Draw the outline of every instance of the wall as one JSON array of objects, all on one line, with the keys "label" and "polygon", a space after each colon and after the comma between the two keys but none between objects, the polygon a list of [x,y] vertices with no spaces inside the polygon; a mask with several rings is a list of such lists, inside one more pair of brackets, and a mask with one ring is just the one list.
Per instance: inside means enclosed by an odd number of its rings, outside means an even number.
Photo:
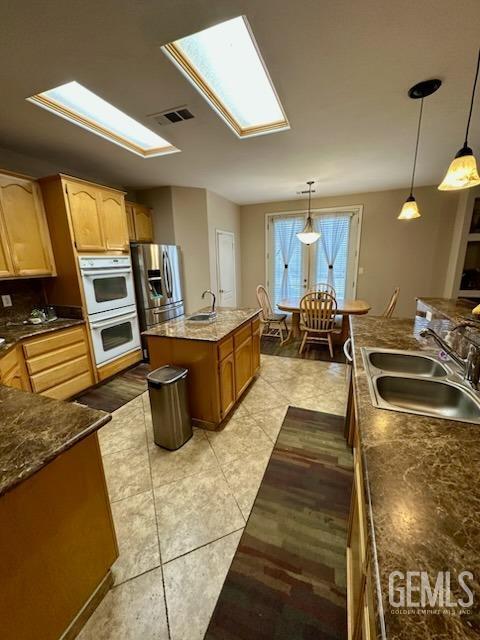
[{"label": "wall", "polygon": [[[312,199],[312,209],[363,204],[364,209],[360,249],[359,266],[364,268],[364,274],[358,276],[357,297],[367,300],[372,306],[371,314],[381,314],[395,286],[399,286],[401,290],[396,312],[397,316],[414,316],[415,296],[443,296],[452,235],[454,228],[458,199],[458,194],[440,192],[434,186],[415,189],[415,195],[423,217],[415,221],[405,222],[396,219],[407,194],[405,189]],[[245,250],[242,256],[242,268],[243,304],[252,305],[256,304],[255,287],[266,280],[265,267],[265,214],[298,210],[306,207],[306,201],[295,200],[289,201],[241,206],[241,243]]]},{"label": "wall", "polygon": [[0,323],[11,321],[21,321],[26,319],[34,308],[43,308],[46,304],[46,299],[42,279],[17,279],[13,280],[0,280],[0,295],[11,295],[12,307],[4,307],[0,301]]},{"label": "wall", "polygon": [[240,207],[215,193],[207,191],[207,209],[208,225],[209,247],[210,271],[210,288],[218,294],[217,270],[216,249],[216,230],[228,231],[234,233],[235,239],[235,259],[236,293],[236,305],[241,307],[242,301],[241,278],[241,251],[240,228]]}]

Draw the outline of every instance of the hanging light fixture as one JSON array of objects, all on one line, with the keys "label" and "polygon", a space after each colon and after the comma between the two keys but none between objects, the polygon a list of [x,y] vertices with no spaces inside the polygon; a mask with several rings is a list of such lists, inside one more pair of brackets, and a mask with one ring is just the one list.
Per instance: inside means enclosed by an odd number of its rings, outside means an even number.
[{"label": "hanging light fixture", "polygon": [[480,64],[480,50],[479,50],[475,77],[473,87],[467,124],[464,143],[462,148],[458,151],[453,161],[452,161],[444,178],[438,189],[445,191],[466,189],[480,184],[480,177],[478,171],[475,157],[472,150],[468,145],[468,136],[473,107]]},{"label": "hanging light fixture", "polygon": [[404,204],[398,217],[399,220],[412,220],[421,217],[417,203],[413,194],[414,181],[418,151],[422,117],[423,111],[423,104],[424,98],[437,91],[441,84],[441,80],[437,79],[424,81],[419,83],[410,88],[407,95],[412,99],[420,99],[420,107],[415,149],[413,166],[410,189],[410,194]]},{"label": "hanging light fixture", "polygon": [[303,231],[296,234],[299,240],[303,243],[307,245],[313,244],[315,242],[319,239],[321,234],[314,229],[313,222],[311,215],[311,200],[312,186],[314,183],[314,181],[307,181],[308,191],[301,191],[302,194],[308,193],[308,214],[306,223]]}]

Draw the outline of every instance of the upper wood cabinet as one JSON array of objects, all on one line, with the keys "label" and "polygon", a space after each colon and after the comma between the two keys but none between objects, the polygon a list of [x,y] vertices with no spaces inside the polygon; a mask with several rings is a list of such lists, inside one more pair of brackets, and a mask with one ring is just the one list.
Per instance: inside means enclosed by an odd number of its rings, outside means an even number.
[{"label": "upper wood cabinet", "polygon": [[129,232],[130,240],[147,243],[149,242],[153,242],[153,228],[152,213],[150,209],[137,203],[127,202],[127,215],[129,218]]},{"label": "upper wood cabinet", "polygon": [[14,175],[0,174],[0,277],[55,275],[55,267],[48,228],[40,190],[37,183],[32,180]]},{"label": "upper wood cabinet", "polygon": [[70,209],[71,219],[76,247],[78,251],[104,251],[105,247],[101,222],[100,203],[99,194],[97,189],[81,183],[67,182],[66,187]]},{"label": "upper wood cabinet", "polygon": [[126,213],[123,193],[114,190],[104,189],[95,185],[73,180],[66,180],[65,185],[70,211],[71,221],[75,244],[78,252],[128,251],[129,245],[129,238]]},{"label": "upper wood cabinet", "polygon": [[104,239],[107,250],[115,250],[128,251],[129,247],[129,235],[123,195],[110,191],[101,191],[100,196],[101,204],[102,224],[104,235]]}]

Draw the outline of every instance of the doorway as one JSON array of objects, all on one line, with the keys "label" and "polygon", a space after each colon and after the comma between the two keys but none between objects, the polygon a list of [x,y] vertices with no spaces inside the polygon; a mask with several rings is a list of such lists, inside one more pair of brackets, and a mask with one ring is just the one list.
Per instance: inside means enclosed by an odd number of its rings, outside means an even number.
[{"label": "doorway", "polygon": [[218,305],[225,307],[236,307],[236,288],[235,281],[236,277],[235,270],[235,237],[234,233],[217,229],[216,234],[217,279],[218,299]]}]

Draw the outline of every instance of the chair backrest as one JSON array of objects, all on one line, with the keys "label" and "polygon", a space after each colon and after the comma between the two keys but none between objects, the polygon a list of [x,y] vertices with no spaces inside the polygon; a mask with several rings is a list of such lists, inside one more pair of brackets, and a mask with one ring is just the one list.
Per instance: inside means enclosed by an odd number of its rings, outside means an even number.
[{"label": "chair backrest", "polygon": [[327,283],[317,283],[310,288],[309,292],[324,292],[328,293],[334,297],[336,298],[336,293],[335,288],[331,285]]},{"label": "chair backrest", "polygon": [[273,313],[269,295],[266,289],[263,285],[258,285],[256,289],[256,295],[258,303],[261,309],[261,315],[263,320],[267,320],[268,318],[273,316]]},{"label": "chair backrest", "polygon": [[395,309],[399,294],[400,289],[398,286],[394,291],[392,295],[388,305],[382,315],[383,318],[391,318]]},{"label": "chair backrest", "polygon": [[335,319],[337,308],[337,303],[335,297],[326,292],[309,292],[303,296],[300,302],[300,306],[301,324],[310,330],[317,331],[326,331],[333,330],[335,326]]}]

